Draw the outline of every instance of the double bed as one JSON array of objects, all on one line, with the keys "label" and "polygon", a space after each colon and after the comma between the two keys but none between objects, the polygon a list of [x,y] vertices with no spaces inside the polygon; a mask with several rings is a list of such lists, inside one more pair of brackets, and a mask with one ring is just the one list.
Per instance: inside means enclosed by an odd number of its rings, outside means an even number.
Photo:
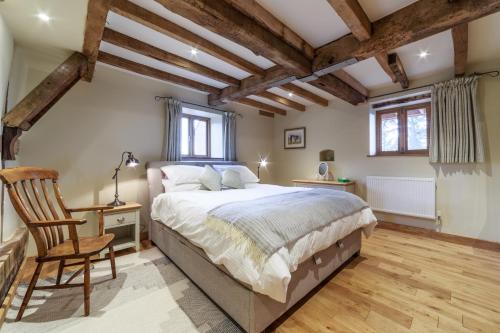
[{"label": "double bed", "polygon": [[[149,230],[151,240],[166,255],[225,312],[247,332],[254,333],[263,331],[352,257],[359,254],[361,246],[361,233],[370,234],[377,221],[369,207],[363,206],[349,214],[343,214],[333,222],[315,229],[283,246],[264,257],[250,255],[246,248],[227,235],[230,229],[210,228],[208,216],[221,207],[231,207],[245,211],[264,209],[266,202],[286,198],[297,198],[311,189],[278,186],[255,183],[246,185],[244,189],[234,189],[222,191],[195,190],[174,192],[165,191],[162,182],[165,176],[160,168],[174,164],[204,166],[211,163],[199,162],[160,162],[147,163],[147,175],[151,213]],[[239,163],[217,162],[212,164],[234,165]],[[286,206],[284,211],[276,212],[281,215],[286,214]],[[230,214],[241,215],[237,209]]]}]

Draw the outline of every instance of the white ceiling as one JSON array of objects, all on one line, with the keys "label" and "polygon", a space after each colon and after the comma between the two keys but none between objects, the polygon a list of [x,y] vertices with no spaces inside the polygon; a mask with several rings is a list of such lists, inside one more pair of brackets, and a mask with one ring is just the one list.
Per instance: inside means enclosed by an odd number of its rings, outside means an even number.
[{"label": "white ceiling", "polygon": [[[0,3],[0,12],[12,32],[16,42],[28,45],[56,47],[68,50],[82,51],[87,5],[87,0],[6,0]],[[313,46],[317,47],[349,33],[348,28],[333,10],[326,0],[256,0],[265,8],[291,28]],[[397,49],[410,81],[443,72],[453,73],[453,48],[450,30]],[[248,73],[201,51],[193,58],[190,52],[192,47],[113,13],[109,13],[106,26],[167,51],[192,60],[196,62],[239,79],[247,78]],[[493,33],[500,30],[500,12],[469,23],[469,64],[490,62],[500,59],[500,33]],[[236,55],[265,69],[275,65],[271,61],[256,55],[251,51],[169,11],[153,0],[130,0],[133,2],[228,50]],[[374,59],[367,59],[344,69],[371,90],[390,87],[396,87]],[[153,67],[221,88],[227,85],[208,78],[179,69],[103,42],[100,49],[113,54]],[[375,21],[415,1],[416,0],[358,0],[371,20]],[[333,96],[306,83],[296,82],[294,83],[331,101]],[[53,19],[48,23],[43,23],[35,15],[40,12],[46,12]],[[416,56],[422,50],[428,50],[430,55],[424,62]],[[283,97],[288,97],[287,93],[277,88],[269,90]],[[293,99],[306,105],[311,103],[295,95]]]}]

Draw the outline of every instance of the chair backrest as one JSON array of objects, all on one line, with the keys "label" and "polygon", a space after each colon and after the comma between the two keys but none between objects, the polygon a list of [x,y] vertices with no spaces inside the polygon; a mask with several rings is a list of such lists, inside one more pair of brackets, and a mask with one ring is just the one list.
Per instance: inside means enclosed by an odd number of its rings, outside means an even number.
[{"label": "chair backrest", "polygon": [[[10,198],[15,209],[32,234],[36,243],[39,258],[47,255],[47,251],[58,244],[64,242],[64,238],[62,226],[34,227],[32,223],[42,221],[54,221],[54,220],[71,218],[71,214],[68,211],[64,203],[58,183],[58,172],[54,170],[32,167],[18,167],[0,170],[0,178],[7,187]],[[55,197],[56,206],[53,199]]]}]

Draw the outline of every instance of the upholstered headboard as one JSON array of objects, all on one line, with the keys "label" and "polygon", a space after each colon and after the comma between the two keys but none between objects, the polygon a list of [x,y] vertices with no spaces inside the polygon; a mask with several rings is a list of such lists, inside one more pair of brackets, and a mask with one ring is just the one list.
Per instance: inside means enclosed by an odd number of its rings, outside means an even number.
[{"label": "upholstered headboard", "polygon": [[146,163],[147,177],[149,196],[149,204],[146,209],[148,218],[150,216],[151,206],[154,198],[165,191],[164,190],[161,180],[162,180],[162,173],[160,168],[167,165],[192,165],[196,166],[215,165],[246,165],[245,163],[230,161],[231,162],[223,161],[154,161]]}]

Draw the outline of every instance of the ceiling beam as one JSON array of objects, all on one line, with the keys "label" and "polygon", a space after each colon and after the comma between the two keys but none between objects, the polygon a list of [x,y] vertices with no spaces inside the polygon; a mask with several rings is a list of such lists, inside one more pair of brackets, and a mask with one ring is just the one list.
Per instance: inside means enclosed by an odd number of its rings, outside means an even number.
[{"label": "ceiling beam", "polygon": [[343,69],[333,72],[333,75],[347,84],[356,90],[361,94],[365,96],[368,96],[369,92],[367,88],[360,82],[353,77],[345,71]]},{"label": "ceiling beam", "polygon": [[409,86],[409,81],[401,61],[397,53],[392,53],[388,55],[388,63],[397,80],[401,85],[403,89],[407,89]]},{"label": "ceiling beam", "polygon": [[219,105],[223,104],[227,101],[234,101],[247,96],[257,94],[270,88],[277,87],[281,85],[295,80],[296,78],[290,74],[288,70],[280,66],[275,66],[265,71],[266,72],[262,77],[252,76],[241,80],[240,87],[227,87],[222,89],[220,93],[209,95],[208,101],[210,105]]},{"label": "ceiling beam", "polygon": [[264,92],[259,93],[255,96],[259,96],[270,100],[302,112],[306,109],[305,105],[299,103],[283,97],[268,91],[264,91]]},{"label": "ceiling beam", "polygon": [[454,50],[454,58],[455,72],[455,76],[463,76],[465,73],[467,61],[468,51],[468,24],[464,23],[453,28],[452,30],[452,34]]},{"label": "ceiling beam", "polygon": [[312,102],[322,106],[328,106],[328,100],[313,93],[294,84],[290,83],[282,84],[279,88],[286,91],[305,99]]},{"label": "ceiling beam", "polygon": [[173,66],[201,75],[232,86],[239,86],[240,82],[239,80],[230,76],[199,64],[179,56],[150,45],[141,41],[107,28],[104,29],[103,40],[114,45],[124,48]]},{"label": "ceiling beam", "polygon": [[138,63],[101,51],[98,56],[98,61],[105,63],[112,66],[120,68],[143,75],[165,81],[182,86],[188,87],[200,91],[213,94],[220,92],[218,88],[202,83],[169,73]]},{"label": "ceiling beam", "polygon": [[246,15],[252,18],[286,42],[304,54],[308,59],[312,60],[314,56],[314,48],[301,38],[300,36],[279,20],[272,14],[263,7],[255,0],[224,0]]},{"label": "ceiling beam", "polygon": [[307,83],[312,85],[329,93],[337,97],[354,105],[365,102],[367,100],[367,96],[363,95],[343,81],[332,75],[324,75],[315,80],[309,81]]},{"label": "ceiling beam", "polygon": [[286,116],[287,112],[286,110],[275,107],[249,98],[243,98],[236,101],[234,102],[241,104],[247,105],[261,110],[278,114]]},{"label": "ceiling beam", "polygon": [[313,64],[313,70],[316,75],[323,75],[335,71],[348,65],[394,49],[452,28],[456,26],[496,12],[500,10],[500,0],[450,1],[420,0],[372,23],[372,37],[365,41],[360,41],[351,33],[316,50],[316,57]]},{"label": "ceiling beam", "polygon": [[396,76],[389,65],[388,60],[388,56],[386,52],[381,53],[377,54],[374,57],[384,71],[391,79],[393,83],[394,83],[398,82]]},{"label": "ceiling beam", "polygon": [[286,67],[294,74],[300,76],[305,76],[310,74],[311,70],[311,61],[304,54],[281,39],[250,17],[241,12],[233,6],[229,6],[225,1],[201,0],[155,0],[169,10],[193,22],[256,53],[270,60],[279,65]]},{"label": "ceiling beam", "polygon": [[267,117],[274,118],[275,116],[275,114],[273,113],[268,112],[261,110],[259,110],[259,115]]},{"label": "ceiling beam", "polygon": [[341,18],[346,24],[352,33],[357,39],[361,41],[368,40],[371,36],[372,31],[372,27],[371,22],[363,9],[360,5],[357,0],[327,0]]},{"label": "ceiling beam", "polygon": [[99,51],[99,47],[106,21],[106,18],[111,5],[112,0],[89,0],[88,4],[85,31],[83,46],[83,53],[87,58],[88,62],[87,71],[83,76],[84,80],[90,82],[93,76],[95,65]]},{"label": "ceiling beam", "polygon": [[151,12],[127,0],[114,0],[112,4],[111,11],[123,16],[152,29],[200,50],[253,75],[264,75],[264,71],[256,65],[239,57],[217,45],[202,38],[186,29],[179,26],[158,15]]}]

